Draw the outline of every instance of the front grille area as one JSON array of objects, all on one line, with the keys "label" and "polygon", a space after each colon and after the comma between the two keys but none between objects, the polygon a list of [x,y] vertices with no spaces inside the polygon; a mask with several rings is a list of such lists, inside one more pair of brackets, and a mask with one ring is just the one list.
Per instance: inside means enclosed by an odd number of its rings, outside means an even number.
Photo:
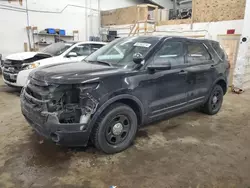
[{"label": "front grille area", "polygon": [[9,82],[14,83],[16,83],[17,77],[17,75],[11,74],[8,73],[4,71],[3,74],[4,79]]},{"label": "front grille area", "polygon": [[27,100],[37,106],[41,105],[42,104],[46,104],[44,103],[48,102],[49,90],[50,92],[49,87],[51,86],[43,86],[37,85],[37,83],[32,79],[30,79],[29,84],[24,88],[26,95],[26,100]]},{"label": "front grille area", "polygon": [[8,73],[15,74],[19,73],[22,69],[22,65],[23,63],[22,61],[10,60],[6,60],[4,63],[4,72]]},{"label": "front grille area", "polygon": [[56,118],[58,118],[58,123],[80,123],[80,117],[82,114],[79,98],[80,94],[80,89],[74,85],[68,84],[70,85],[64,84],[59,85],[55,84],[49,84],[41,80],[35,79],[31,77],[28,85],[24,88],[23,93],[24,102],[29,104],[28,108],[32,108],[33,111],[40,112],[41,116],[46,115],[56,114]]},{"label": "front grille area", "polygon": [[28,85],[27,85],[26,89],[25,89],[27,93],[33,97],[38,100],[44,101],[48,101],[54,93],[54,92],[58,86],[56,85],[48,85],[47,83],[40,80],[36,80],[33,78],[31,78]]},{"label": "front grille area", "polygon": [[30,121],[38,123],[39,125],[43,125],[46,121],[47,120],[47,116],[46,115],[42,115],[41,112],[43,108],[43,104],[38,104],[28,98],[27,95],[24,94],[23,98],[24,100],[23,106],[23,110],[27,111],[26,112],[25,114],[30,114],[28,118],[30,119]]},{"label": "front grille area", "polygon": [[27,112],[24,114],[30,114],[25,118],[27,118],[31,121],[40,125],[43,125],[46,121],[48,116],[42,113],[43,111],[47,111],[47,100],[43,100],[43,96],[38,92],[40,91],[32,90],[32,82],[30,82],[27,87],[23,88],[22,94],[21,95],[23,103],[23,109]]}]

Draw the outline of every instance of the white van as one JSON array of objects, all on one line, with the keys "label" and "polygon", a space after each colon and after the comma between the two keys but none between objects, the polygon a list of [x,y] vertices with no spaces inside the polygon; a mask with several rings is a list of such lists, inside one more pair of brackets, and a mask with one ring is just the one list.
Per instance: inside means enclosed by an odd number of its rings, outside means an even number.
[{"label": "white van", "polygon": [[31,71],[38,67],[47,65],[51,64],[67,62],[81,61],[82,60],[89,55],[106,44],[107,43],[101,42],[97,42],[92,41],[88,42],[61,42],[52,44],[48,46],[39,52],[25,52],[13,54],[6,57],[2,68],[2,72],[3,80],[7,85],[15,87],[23,87],[27,81],[28,76]]}]

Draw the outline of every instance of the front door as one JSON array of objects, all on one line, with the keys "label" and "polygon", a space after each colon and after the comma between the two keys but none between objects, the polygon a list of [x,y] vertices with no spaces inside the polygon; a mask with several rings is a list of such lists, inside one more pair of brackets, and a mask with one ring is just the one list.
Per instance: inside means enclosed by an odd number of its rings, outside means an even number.
[{"label": "front door", "polygon": [[187,52],[186,53],[186,58],[188,66],[187,71],[188,73],[187,80],[189,84],[188,89],[188,103],[191,104],[197,104],[204,102],[205,99],[213,83],[213,80],[215,80],[215,74],[216,66],[217,66],[212,59],[212,57],[203,43],[199,42],[188,42],[186,45]]},{"label": "front door", "polygon": [[159,51],[155,54],[151,62],[148,66],[156,64],[162,65],[166,64],[166,66],[170,64],[172,69],[168,70],[156,70],[152,73],[148,72],[148,80],[150,80],[150,83],[147,83],[149,92],[151,92],[150,97],[148,102],[150,114],[151,118],[170,113],[175,111],[184,107],[187,101],[187,93],[186,70],[185,72],[186,65],[184,59],[184,55],[183,44],[181,41],[177,41],[174,39],[166,40],[163,44]]}]

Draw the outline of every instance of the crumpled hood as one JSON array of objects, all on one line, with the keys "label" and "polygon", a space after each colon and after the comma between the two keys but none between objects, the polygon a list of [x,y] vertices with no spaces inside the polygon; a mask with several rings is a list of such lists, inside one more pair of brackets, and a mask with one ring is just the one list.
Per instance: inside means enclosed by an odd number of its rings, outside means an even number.
[{"label": "crumpled hood", "polygon": [[40,54],[49,55],[41,52],[20,52],[22,53],[18,53],[12,54],[6,57],[5,59],[14,60],[21,61],[32,58],[37,55]]},{"label": "crumpled hood", "polygon": [[106,76],[109,76],[115,74],[124,74],[124,73],[129,71],[129,70],[121,68],[112,67],[104,65],[95,64],[82,62],[72,62],[70,63],[53,64],[51,65],[45,66],[38,68],[31,73],[30,77],[40,81],[46,82],[49,84],[72,84],[83,83],[91,81],[96,81],[101,79]]}]

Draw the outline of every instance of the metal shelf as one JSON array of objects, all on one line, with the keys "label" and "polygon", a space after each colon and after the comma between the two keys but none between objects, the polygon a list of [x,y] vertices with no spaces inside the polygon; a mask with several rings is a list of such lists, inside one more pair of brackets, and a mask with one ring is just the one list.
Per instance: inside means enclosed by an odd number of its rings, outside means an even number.
[{"label": "metal shelf", "polygon": [[52,36],[65,37],[75,37],[72,35],[61,35],[55,34],[41,33],[36,33],[33,35],[44,36]]},{"label": "metal shelf", "polygon": [[[57,33],[53,34],[49,34],[45,32],[42,32],[45,30],[38,31],[38,27],[36,26],[30,27],[32,26],[26,26],[27,32],[30,35],[29,44],[30,42],[29,47],[31,50],[38,51],[40,47],[42,47],[41,48],[52,44],[57,42],[64,41],[64,42],[69,41],[74,41],[78,39],[79,41],[79,31],[77,30],[73,30],[73,34],[71,35],[60,35]],[[46,39],[45,40],[41,40],[42,37]],[[28,49],[25,50],[28,51]],[[32,42],[32,44],[30,43]],[[31,40],[32,38],[32,41]]]},{"label": "metal shelf", "polygon": [[39,43],[35,43],[35,44],[43,46],[47,46],[53,43],[47,43],[37,42]]}]

